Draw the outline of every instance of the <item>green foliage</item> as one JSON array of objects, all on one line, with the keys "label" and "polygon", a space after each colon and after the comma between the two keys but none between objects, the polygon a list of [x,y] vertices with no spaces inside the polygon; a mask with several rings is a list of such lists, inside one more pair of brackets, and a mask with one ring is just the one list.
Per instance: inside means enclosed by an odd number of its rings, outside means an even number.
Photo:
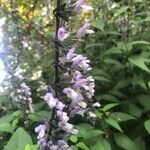
[{"label": "green foliage", "polygon": [[[77,25],[82,24],[83,16],[91,19],[90,23],[96,34],[86,36],[79,47],[79,50],[83,52],[91,61],[93,68],[91,72],[96,82],[96,91],[95,98],[101,103],[101,107],[97,109],[96,113],[97,117],[96,121],[92,120],[86,122],[78,117],[75,121],[75,125],[79,132],[76,136],[70,136],[68,140],[69,144],[80,150],[150,150],[150,140],[149,136],[150,132],[150,17],[149,8],[150,2],[147,0],[132,0],[128,1],[114,0],[90,0],[94,8],[93,14],[83,14],[76,19],[76,23],[71,25],[72,30]],[[32,91],[32,96],[34,105],[33,107],[35,112],[33,114],[25,115],[13,108],[8,91],[0,97],[0,136],[2,139],[0,142],[0,149],[9,150],[39,150],[38,146],[34,145],[37,141],[34,131],[35,126],[37,126],[39,122],[51,117],[51,112],[41,99],[47,88],[45,85],[51,84],[54,76],[53,60],[52,41],[54,29],[54,19],[52,12],[56,1],[50,1],[51,5],[47,6],[47,1],[37,1],[36,5],[34,0],[21,0],[23,1],[14,0],[20,16],[18,23],[23,37],[27,40],[29,47],[22,47],[20,51],[20,65],[27,71],[26,76]],[[7,17],[7,24],[4,28],[6,36],[10,37],[16,34],[16,24],[13,25],[9,23],[12,19],[9,5],[7,1],[0,3],[1,8],[0,15]],[[50,7],[47,15],[41,17],[41,11],[43,7]],[[14,33],[8,31],[10,25]],[[14,49],[18,49],[14,41]]]},{"label": "green foliage", "polygon": [[139,150],[139,147],[133,142],[135,141],[133,141],[125,135],[118,133],[116,134],[114,134],[114,138],[117,145],[118,145],[126,150]]},{"label": "green foliage", "polygon": [[111,150],[111,146],[109,142],[106,140],[102,138],[101,138],[97,140],[95,144],[90,147],[91,150]]},{"label": "green foliage", "polygon": [[[150,30],[148,26],[150,25],[150,17],[148,14],[149,9],[146,5],[150,4],[147,0],[133,1],[135,0],[127,1],[117,1],[112,5],[111,1],[106,2],[101,0],[97,1],[92,0],[97,9],[94,13],[94,18],[91,24],[96,33],[95,35],[86,38],[86,45],[83,51],[91,58],[94,68],[92,73],[96,81],[96,99],[101,102],[101,107],[97,113],[98,118],[99,121],[95,128],[104,131],[106,137],[100,137],[90,146],[92,150],[101,149],[109,149],[118,150],[122,149],[131,150],[144,150],[150,148],[149,131],[149,120],[150,110],[149,106],[150,102],[150,62]],[[105,148],[104,143],[105,139],[109,143],[109,147]]]},{"label": "green foliage", "polygon": [[32,140],[29,134],[22,128],[18,128],[12,136],[5,147],[4,146],[4,150],[24,150],[26,145],[28,144],[32,145]]},{"label": "green foliage", "polygon": [[149,134],[150,134],[150,120],[148,120],[144,122],[144,125]]}]

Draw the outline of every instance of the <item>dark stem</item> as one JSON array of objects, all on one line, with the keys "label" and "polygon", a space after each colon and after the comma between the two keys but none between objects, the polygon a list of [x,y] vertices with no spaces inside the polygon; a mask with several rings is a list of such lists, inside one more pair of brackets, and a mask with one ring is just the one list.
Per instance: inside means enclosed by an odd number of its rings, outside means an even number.
[{"label": "dark stem", "polygon": [[[59,81],[59,73],[58,69],[59,59],[59,46],[57,45],[54,47],[56,48],[55,51],[55,83],[56,85]],[[60,22],[59,13],[60,10],[59,10],[61,3],[60,1],[62,0],[57,0],[57,7],[56,11],[57,9],[56,16],[56,27],[55,38],[57,42],[58,40],[58,30],[60,26]]]},{"label": "dark stem", "polygon": [[[54,84],[56,85],[58,84],[60,79],[59,78],[59,67],[58,69],[59,63],[59,44],[58,46],[56,42],[55,49],[55,75]],[[56,29],[55,36],[55,40],[58,41],[58,30],[60,26],[60,19],[59,17],[60,9],[59,9],[61,4],[61,0],[57,0],[56,12],[55,17],[56,15]],[[47,136],[52,135],[52,127],[51,122],[52,124],[54,117],[55,119],[55,109],[52,110],[52,115],[50,121],[49,119],[49,123],[50,127],[49,127]],[[55,96],[57,96],[57,92],[54,88],[55,92]],[[46,147],[46,150],[50,149],[47,147]],[[50,137],[47,137],[47,141],[49,138]]]}]

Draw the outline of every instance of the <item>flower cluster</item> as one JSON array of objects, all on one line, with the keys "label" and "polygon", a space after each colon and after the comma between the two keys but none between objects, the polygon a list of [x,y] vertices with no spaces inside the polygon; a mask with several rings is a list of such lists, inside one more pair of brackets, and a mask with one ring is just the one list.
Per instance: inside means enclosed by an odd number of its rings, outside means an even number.
[{"label": "flower cluster", "polygon": [[33,109],[32,105],[31,90],[29,86],[25,83],[25,78],[23,76],[23,72],[24,72],[19,66],[17,69],[16,67],[14,74],[12,75],[10,75],[11,85],[11,91],[10,95],[12,99],[16,101],[17,105],[23,110],[25,114],[32,113],[34,112]]},{"label": "flower cluster", "polygon": [[77,130],[73,128],[73,125],[69,123],[68,124],[69,119],[68,114],[62,110],[65,108],[65,104],[64,104],[56,98],[55,99],[52,93],[48,93],[43,97],[46,102],[51,109],[54,108],[55,108],[56,114],[59,121],[58,120],[58,125],[60,128],[68,133],[73,133],[71,134],[77,133]]},{"label": "flower cluster", "polygon": [[35,128],[35,132],[39,133],[38,134],[37,139],[38,137],[38,144],[39,144],[41,149],[45,149],[45,147],[49,148],[51,150],[67,150],[69,146],[64,140],[58,140],[54,142],[51,140],[50,139],[47,143],[46,140],[45,136],[46,130],[46,126],[43,124],[39,125],[39,126]]},{"label": "flower cluster", "polygon": [[[88,105],[92,107],[100,107],[100,104],[97,102],[91,105],[95,90],[94,89],[95,85],[93,77],[88,75],[88,73],[91,69],[90,64],[90,60],[86,57],[82,55],[75,52],[75,48],[68,48],[65,43],[65,39],[71,35],[63,25],[58,30],[58,41],[64,44],[63,48],[59,47],[59,49],[61,52],[58,63],[60,68],[65,68],[65,71],[63,71],[63,77],[61,81],[65,86],[59,88],[62,90],[61,94],[56,96],[54,92],[50,91],[43,97],[44,101],[45,101],[51,110],[52,108],[54,112],[54,116],[51,121],[49,125],[50,129],[57,128],[61,131],[57,134],[62,134],[63,132],[63,137],[57,137],[53,134],[47,136],[48,129],[44,123],[35,128],[35,130],[38,134],[38,144],[40,145],[41,149],[46,147],[52,150],[69,150],[69,145],[64,141],[64,137],[73,134],[77,134],[78,132],[70,122],[70,118],[72,118],[76,115],[84,116],[86,112],[89,116],[95,119],[96,115]],[[85,36],[85,34],[93,34],[94,31],[90,29],[90,24],[86,22],[83,26],[78,29],[75,35],[78,40]],[[78,13],[76,12],[82,11],[93,10],[92,6],[84,5],[85,0],[77,0],[74,6],[73,12]],[[63,96],[61,98],[57,98],[61,96],[59,95]],[[67,84],[64,82],[67,81]],[[55,123],[55,127],[53,127],[54,125]],[[64,50],[65,46],[65,52]]]},{"label": "flower cluster", "polygon": [[[67,134],[77,134],[78,131],[75,129],[74,128],[72,124],[68,122],[69,120],[68,114],[63,110],[65,108],[65,104],[64,104],[59,100],[57,99],[59,98],[55,98],[51,92],[48,92],[43,98],[44,100],[51,109],[55,109],[57,120],[58,120],[56,126],[60,128],[62,130]],[[57,144],[54,144],[52,140],[46,141],[46,136],[45,132],[46,128],[45,125],[42,124],[40,125],[39,126],[35,128],[35,132],[39,133],[37,138],[39,139],[38,144],[42,147],[40,148],[44,148],[46,146],[50,147],[51,150],[57,150],[57,148],[59,148],[65,150],[68,146],[66,142],[61,139],[60,141],[60,139],[56,142],[55,143]]]}]

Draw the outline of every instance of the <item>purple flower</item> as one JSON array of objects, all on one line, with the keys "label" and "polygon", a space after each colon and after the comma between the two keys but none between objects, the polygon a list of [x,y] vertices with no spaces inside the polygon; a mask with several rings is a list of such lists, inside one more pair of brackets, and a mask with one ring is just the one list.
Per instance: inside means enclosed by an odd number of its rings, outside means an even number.
[{"label": "purple flower", "polygon": [[86,108],[87,106],[87,104],[86,103],[82,101],[82,103],[81,101],[78,105],[83,108]]},{"label": "purple flower", "polygon": [[76,12],[76,13],[80,11],[81,10],[86,11],[93,10],[93,7],[86,5],[82,5],[87,1],[85,0],[77,0],[75,4],[74,12]]},{"label": "purple flower", "polygon": [[43,98],[51,109],[55,107],[58,101],[58,99],[54,98],[53,94],[51,93],[47,93]]},{"label": "purple flower", "polygon": [[86,34],[91,34],[96,33],[94,31],[90,29],[91,25],[89,23],[85,23],[81,28],[79,28],[76,35],[78,39],[79,38],[80,39],[82,37]]},{"label": "purple flower", "polygon": [[54,142],[50,140],[47,145],[48,145],[48,147],[52,150],[68,150],[66,149],[70,146],[63,140],[58,140],[57,143],[56,141],[54,145]]},{"label": "purple flower", "polygon": [[59,140],[58,139],[57,144],[62,150],[65,150],[69,147],[67,143],[63,140]]},{"label": "purple flower", "polygon": [[71,61],[73,57],[75,57],[77,54],[74,53],[75,49],[76,48],[73,48],[69,49],[69,50],[66,56],[67,61],[68,60]]},{"label": "purple flower", "polygon": [[59,122],[58,125],[59,127],[68,133],[72,133],[71,132],[73,129],[73,125],[67,122],[66,123],[62,122]]},{"label": "purple flower", "polygon": [[91,6],[87,5],[81,5],[82,10],[85,11],[89,11],[95,9]]},{"label": "purple flower", "polygon": [[67,113],[62,111],[63,110],[58,110],[57,113],[57,115],[62,122],[67,122],[69,120],[69,116],[68,118]]},{"label": "purple flower", "polygon": [[91,69],[89,65],[90,61],[86,58],[88,57],[84,57],[83,55],[78,55],[72,59],[72,66],[77,68],[78,67],[85,72],[90,71],[88,70],[92,70]]},{"label": "purple flower", "polygon": [[62,110],[65,106],[62,102],[58,101],[55,107],[60,110]]},{"label": "purple flower", "polygon": [[58,30],[58,39],[61,41],[65,40],[69,35],[69,32],[66,31],[64,27],[60,27]]},{"label": "purple flower", "polygon": [[39,133],[38,134],[38,137],[36,138],[40,139],[44,137],[45,136],[45,132],[46,128],[45,125],[39,125],[39,126],[35,128],[35,132]]},{"label": "purple flower", "polygon": [[78,94],[75,90],[70,87],[66,88],[64,88],[63,93],[67,95],[67,96],[73,100],[76,100],[78,98]]},{"label": "purple flower", "polygon": [[37,144],[40,145],[41,149],[45,148],[47,144],[46,145],[46,141],[45,138],[42,138],[38,140]]},{"label": "purple flower", "polygon": [[65,57],[66,60],[72,62],[72,67],[74,68],[83,70],[85,72],[91,70],[90,66],[89,65],[90,61],[86,58],[88,57],[84,57],[83,55],[79,55],[73,52],[76,50],[73,48],[69,50]]}]

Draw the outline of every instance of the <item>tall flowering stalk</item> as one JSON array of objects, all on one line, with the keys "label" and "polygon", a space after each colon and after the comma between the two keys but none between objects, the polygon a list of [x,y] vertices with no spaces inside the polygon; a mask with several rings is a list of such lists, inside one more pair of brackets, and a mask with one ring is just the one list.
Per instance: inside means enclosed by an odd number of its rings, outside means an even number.
[{"label": "tall flowering stalk", "polygon": [[[19,24],[18,13],[17,9],[13,1],[10,1],[11,13],[11,18],[6,20],[6,18],[0,19],[0,27],[5,23],[3,22],[7,21],[8,27],[11,23],[11,28],[9,28],[9,27],[4,30],[5,35],[2,42],[2,48],[4,55],[5,53],[3,60],[6,70],[6,75],[5,81],[3,86],[6,87],[9,91],[10,96],[10,100],[14,110],[16,109],[14,102],[17,106],[17,109],[20,109],[23,113],[23,115],[26,115],[30,113],[33,113],[31,90],[29,86],[27,85],[26,80],[24,76],[25,70],[22,69],[20,63],[20,58],[19,56],[21,53],[22,48],[21,29]],[[9,39],[8,37],[9,34]]]},{"label": "tall flowering stalk", "polygon": [[[77,0],[75,4],[71,5],[67,4],[60,5],[60,0],[57,0],[57,7],[54,11],[56,18],[56,22],[55,45],[55,80],[53,90],[51,87],[43,98],[44,100],[52,111],[52,119],[40,125],[34,129],[38,134],[37,139],[38,137],[38,143],[42,150],[69,150],[70,148],[65,139],[69,136],[73,134],[77,134],[78,132],[77,130],[71,122],[72,119],[77,115],[84,117],[86,114],[87,118],[96,118],[95,107],[100,107],[100,104],[97,102],[93,102],[92,98],[94,95],[95,90],[94,89],[95,85],[93,77],[88,75],[88,73],[91,69],[90,64],[90,60],[86,57],[81,54],[76,54],[74,46],[68,45],[65,42],[72,33],[69,33],[66,29],[66,27],[59,23],[61,19],[68,20],[68,10],[70,7],[70,15],[75,15],[81,11],[93,10],[92,6],[84,5],[85,0]],[[83,26],[78,29],[75,35],[78,42],[85,34],[92,34],[95,32],[90,29],[90,24],[86,22]]]}]

